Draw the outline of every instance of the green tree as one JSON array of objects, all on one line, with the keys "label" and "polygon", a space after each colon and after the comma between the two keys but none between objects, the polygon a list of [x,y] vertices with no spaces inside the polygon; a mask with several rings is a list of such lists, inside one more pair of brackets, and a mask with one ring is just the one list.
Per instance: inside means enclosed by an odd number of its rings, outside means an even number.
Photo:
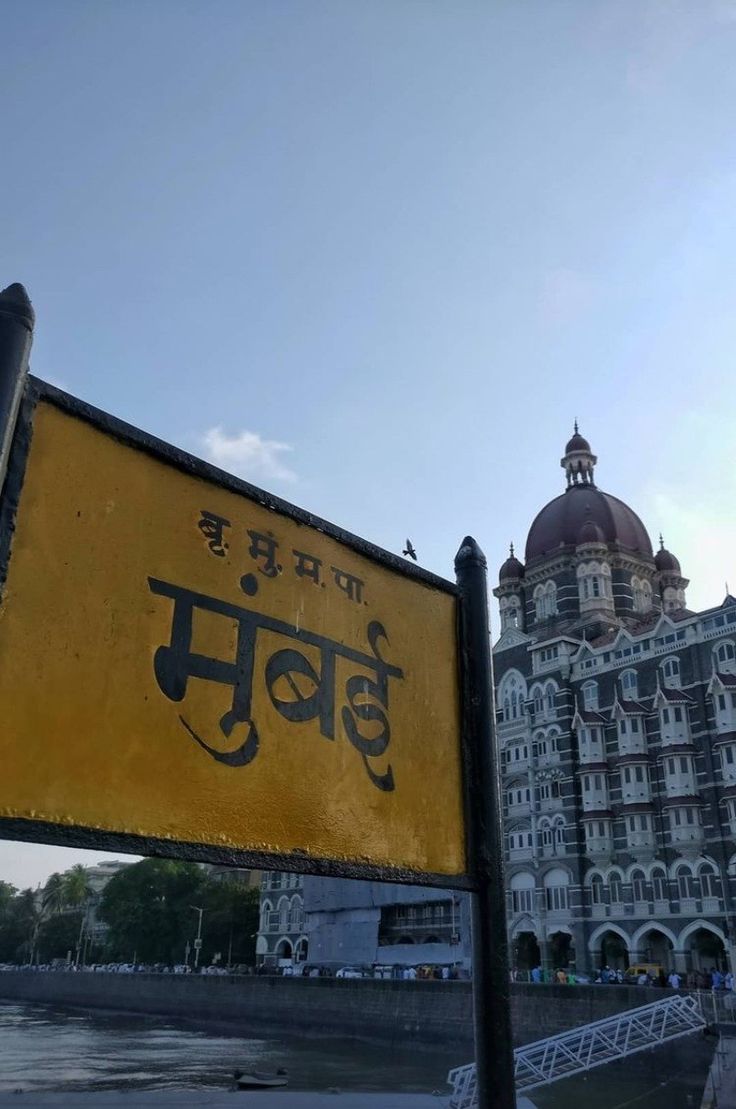
[{"label": "green tree", "polygon": [[128,867],[110,880],[103,891],[99,912],[100,917],[108,926],[108,947],[111,958],[130,961],[135,957],[140,961],[148,963],[164,962],[170,964],[183,962],[186,942],[196,934],[192,905],[202,905],[202,897],[206,893],[207,881],[203,871],[194,863],[155,859],[147,859]]},{"label": "green tree", "polygon": [[204,897],[201,903],[205,911],[202,936],[203,942],[200,965],[210,964],[215,954],[219,952],[221,956],[220,964],[224,966],[242,963],[252,965],[255,961],[255,945],[259,922],[259,889],[246,887],[234,881],[208,881]]},{"label": "green tree", "polygon": [[47,963],[55,959],[65,959],[70,951],[73,959],[76,952],[84,913],[78,911],[55,913],[41,921],[38,931],[37,944],[39,962]]},{"label": "green tree", "polygon": [[8,913],[17,894],[17,889],[9,883],[0,880],[0,926]]},{"label": "green tree", "polygon": [[63,910],[65,903],[65,879],[60,873],[56,872],[47,878],[42,897],[42,904],[44,913],[53,915],[59,913]]},{"label": "green tree", "polygon": [[86,868],[82,864],[77,864],[61,876],[62,882],[62,898],[65,905],[72,907],[76,907],[86,904],[92,892],[89,882]]},{"label": "green tree", "polygon": [[12,962],[32,961],[35,957],[38,932],[42,917],[39,901],[35,892],[29,888],[9,897],[5,891],[6,906],[0,921],[0,960]]}]

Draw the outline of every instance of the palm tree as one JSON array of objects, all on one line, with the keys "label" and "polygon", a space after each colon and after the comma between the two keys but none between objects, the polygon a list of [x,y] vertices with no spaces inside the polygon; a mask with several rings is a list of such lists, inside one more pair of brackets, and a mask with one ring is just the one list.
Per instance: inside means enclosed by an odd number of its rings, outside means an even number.
[{"label": "palm tree", "polygon": [[39,904],[39,900],[35,891],[29,888],[20,893],[16,899],[19,916],[24,925],[28,930],[28,939],[21,945],[28,953],[28,963],[33,963],[38,941],[38,935],[43,916],[43,911]]},{"label": "palm tree", "polygon": [[64,903],[71,907],[77,907],[85,905],[93,891],[89,883],[86,868],[81,864],[77,864],[61,875],[62,882]]},{"label": "palm tree", "polygon": [[81,864],[77,864],[63,874],[62,878],[65,903],[69,906],[82,909],[79,934],[76,947],[75,965],[79,964],[80,954],[89,908],[90,900],[94,892],[89,882],[86,868]]},{"label": "palm tree", "polygon": [[42,897],[42,905],[44,913],[51,915],[56,915],[62,912],[66,902],[64,877],[57,872],[50,875],[46,882]]}]

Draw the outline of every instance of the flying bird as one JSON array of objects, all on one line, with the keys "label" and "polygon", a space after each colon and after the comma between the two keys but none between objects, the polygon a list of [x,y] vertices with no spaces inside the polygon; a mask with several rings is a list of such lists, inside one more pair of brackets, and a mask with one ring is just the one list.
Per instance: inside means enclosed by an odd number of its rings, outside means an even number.
[{"label": "flying bird", "polygon": [[406,556],[410,557],[412,560],[417,561],[417,555],[415,550],[410,540],[411,539],[406,538],[406,546],[402,553]]}]

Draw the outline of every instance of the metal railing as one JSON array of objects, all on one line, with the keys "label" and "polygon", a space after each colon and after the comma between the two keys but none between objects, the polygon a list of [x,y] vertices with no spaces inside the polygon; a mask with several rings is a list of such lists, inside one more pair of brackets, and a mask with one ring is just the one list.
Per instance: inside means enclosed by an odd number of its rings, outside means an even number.
[{"label": "metal railing", "polygon": [[[516,1091],[520,1093],[594,1068],[702,1029],[706,1024],[698,999],[691,995],[676,995],[520,1047],[514,1050]],[[450,1102],[451,1109],[477,1109],[476,1065],[470,1064],[450,1070],[447,1081],[454,1087]]]}]

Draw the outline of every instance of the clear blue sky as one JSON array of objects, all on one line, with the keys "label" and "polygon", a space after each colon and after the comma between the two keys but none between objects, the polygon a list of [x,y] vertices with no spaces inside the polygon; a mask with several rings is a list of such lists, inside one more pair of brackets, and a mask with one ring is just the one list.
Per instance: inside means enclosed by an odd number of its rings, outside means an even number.
[{"label": "clear blue sky", "polygon": [[[25,281],[39,314],[32,369],[77,394],[396,551],[410,535],[424,565],[449,577],[458,541],[471,531],[486,550],[494,575],[511,538],[522,546],[534,512],[564,487],[559,458],[575,415],[599,456],[598,483],[633,504],[655,537],[661,528],[692,581],[689,602],[698,608],[721,601],[726,577],[736,588],[733,431],[736,330],[736,3],[731,0],[252,0],[1,0],[1,283]],[[0,845],[0,875],[26,885],[68,861],[60,852]]]}]

